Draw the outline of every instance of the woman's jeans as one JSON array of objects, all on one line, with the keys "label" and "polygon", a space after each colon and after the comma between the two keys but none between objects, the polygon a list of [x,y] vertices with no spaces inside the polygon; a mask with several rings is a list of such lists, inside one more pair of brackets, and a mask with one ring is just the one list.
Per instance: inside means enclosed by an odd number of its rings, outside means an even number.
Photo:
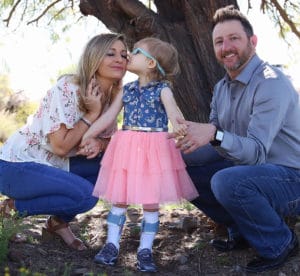
[{"label": "woman's jeans", "polygon": [[9,197],[15,199],[15,206],[19,214],[27,216],[43,214],[54,215],[67,222],[71,221],[77,214],[85,212],[94,207],[98,200],[98,198],[92,196],[92,192],[95,184],[100,167],[101,157],[88,160],[84,157],[80,156],[70,158],[70,173],[54,167],[32,162],[9,162],[0,160],[0,192]]},{"label": "woman's jeans", "polygon": [[232,162],[222,159],[221,157],[217,158],[217,154],[211,146],[205,146],[192,154],[192,158],[189,156],[184,156],[188,165],[187,169],[197,188],[200,196],[192,202],[200,209],[215,221],[227,225],[228,227],[237,229],[257,251],[262,256],[266,258],[276,258],[286,249],[291,240],[291,232],[283,218],[287,216],[297,216],[300,212],[300,170],[272,164],[233,166]]}]

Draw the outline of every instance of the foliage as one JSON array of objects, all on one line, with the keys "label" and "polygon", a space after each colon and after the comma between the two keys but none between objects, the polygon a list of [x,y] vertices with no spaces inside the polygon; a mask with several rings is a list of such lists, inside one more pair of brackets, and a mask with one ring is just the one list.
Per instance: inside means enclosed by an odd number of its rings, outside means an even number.
[{"label": "foliage", "polygon": [[0,264],[3,264],[6,259],[7,259],[8,251],[8,247],[10,239],[16,235],[16,234],[22,230],[24,230],[25,226],[21,224],[21,218],[17,218],[17,214],[13,214],[10,218],[4,218],[2,215],[0,218]]},{"label": "foliage", "polygon": [[[17,1],[9,0],[2,0],[0,3],[0,10],[3,22],[8,26],[14,25],[18,26],[20,22],[25,22],[27,25],[32,24],[38,25],[42,20],[43,25],[47,25],[49,28],[54,25],[56,25],[52,23],[59,22],[62,31],[68,29],[75,22],[79,20],[82,16],[79,11],[79,4],[88,1],[76,0],[70,0],[66,1],[62,0],[21,0]],[[260,0],[260,7],[263,13],[267,13],[272,20],[276,23],[280,30],[280,34],[284,37],[287,32],[293,32],[300,39],[299,21],[300,7],[299,1],[295,0]],[[158,1],[149,0],[147,1],[136,1],[139,2],[143,2],[150,9],[154,9],[152,2],[156,3]],[[67,23],[66,18],[70,19],[73,18],[72,23]],[[252,1],[248,0],[248,6],[250,10]],[[107,6],[112,5],[111,1],[107,1]],[[58,40],[59,36],[56,34],[53,38]],[[61,24],[63,21],[64,25]]]},{"label": "foliage", "polygon": [[12,89],[10,88],[10,84],[8,75],[4,74],[2,75],[0,75],[0,110],[4,109],[5,106],[8,100],[12,93]]},{"label": "foliage", "polygon": [[34,113],[37,109],[38,105],[36,102],[26,102],[17,109],[15,117],[17,122],[20,125],[22,125],[26,123],[29,116]]},{"label": "foliage", "polygon": [[18,129],[19,125],[16,120],[15,118],[15,114],[10,114],[12,113],[4,112],[3,110],[1,111],[0,112],[0,145],[5,142],[10,135]]},{"label": "foliage", "polygon": [[287,0],[283,1],[277,0],[270,0],[268,1],[262,1],[260,6],[263,13],[267,13],[272,20],[272,21],[276,23],[277,27],[279,27],[279,31],[281,38],[286,38],[287,33],[294,33],[300,39],[300,32],[299,28],[300,24],[300,2],[298,1]]}]

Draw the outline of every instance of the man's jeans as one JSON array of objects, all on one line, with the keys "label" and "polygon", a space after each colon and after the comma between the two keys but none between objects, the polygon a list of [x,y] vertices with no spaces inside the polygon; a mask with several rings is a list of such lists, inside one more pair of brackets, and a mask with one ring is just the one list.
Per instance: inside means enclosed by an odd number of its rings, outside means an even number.
[{"label": "man's jeans", "polygon": [[54,167],[32,162],[7,162],[0,159],[0,192],[7,196],[15,199],[15,205],[18,212],[24,215],[35,215],[42,214],[55,215],[67,222],[71,221],[77,214],[85,212],[94,207],[98,200],[98,198],[91,196],[99,170],[101,157],[88,160],[86,158],[78,156],[70,159],[70,173]]},{"label": "man's jeans", "polygon": [[285,249],[291,241],[291,233],[283,218],[287,216],[294,216],[300,214],[300,170],[272,164],[234,166],[231,162],[223,159],[221,157],[217,158],[217,154],[211,146],[206,146],[189,156],[184,156],[188,166],[187,169],[197,188],[200,196],[192,202],[196,206],[218,223],[222,223],[230,227],[238,229],[241,235],[245,237],[252,246],[258,251],[259,255],[268,258],[274,258],[279,256]]}]

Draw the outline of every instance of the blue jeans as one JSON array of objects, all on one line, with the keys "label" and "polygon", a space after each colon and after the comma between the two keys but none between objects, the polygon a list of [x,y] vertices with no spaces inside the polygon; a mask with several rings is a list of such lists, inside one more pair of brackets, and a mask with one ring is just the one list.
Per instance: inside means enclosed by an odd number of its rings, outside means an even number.
[{"label": "blue jeans", "polygon": [[92,196],[93,189],[100,167],[101,157],[88,160],[85,157],[80,156],[71,158],[70,163],[70,173],[54,167],[32,162],[9,162],[0,160],[0,192],[9,197],[15,199],[15,206],[19,214],[28,216],[33,215],[45,214],[50,215],[55,215],[66,222],[71,221],[77,214],[85,212],[94,207],[98,200],[98,198]]},{"label": "blue jeans", "polygon": [[248,166],[234,166],[228,161],[220,159],[204,164],[204,157],[208,158],[212,156],[213,148],[207,145],[194,154],[199,156],[199,163],[188,163],[188,170],[199,192],[200,196],[193,201],[196,206],[217,222],[225,224],[230,228],[238,229],[239,233],[255,248],[260,256],[267,258],[276,258],[286,249],[291,240],[291,232],[283,218],[287,216],[294,216],[300,214],[300,170],[272,164],[267,164]]}]

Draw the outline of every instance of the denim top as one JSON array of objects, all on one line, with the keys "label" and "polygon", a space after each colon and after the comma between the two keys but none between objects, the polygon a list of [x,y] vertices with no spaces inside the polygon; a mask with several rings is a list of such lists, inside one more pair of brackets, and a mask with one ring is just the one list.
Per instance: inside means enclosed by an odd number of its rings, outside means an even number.
[{"label": "denim top", "polygon": [[226,73],[225,77],[216,84],[211,105],[210,122],[225,131],[221,147],[217,149],[220,153],[233,160],[238,164],[244,164],[251,165],[256,164],[271,163],[300,169],[300,113],[299,96],[289,79],[285,76],[283,72],[263,61],[256,55],[254,55],[239,75],[232,81]]},{"label": "denim top", "polygon": [[167,129],[168,125],[168,118],[163,104],[161,100],[161,90],[169,85],[165,82],[151,82],[144,86],[139,88],[139,82],[137,79],[136,81],[129,83],[124,86],[123,97],[124,114],[123,125],[130,126],[148,127],[159,128],[163,128]]}]

